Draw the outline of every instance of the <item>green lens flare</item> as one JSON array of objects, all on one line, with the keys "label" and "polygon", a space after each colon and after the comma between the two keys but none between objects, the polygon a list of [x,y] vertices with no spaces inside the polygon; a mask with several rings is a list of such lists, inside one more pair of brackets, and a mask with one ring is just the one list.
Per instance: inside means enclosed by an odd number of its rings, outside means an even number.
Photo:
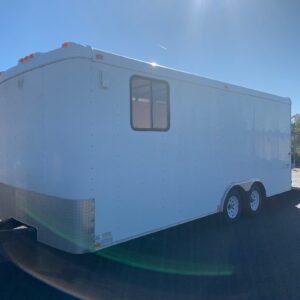
[{"label": "green lens flare", "polygon": [[108,248],[96,252],[96,254],[107,259],[124,264],[129,266],[146,270],[151,271],[172,274],[192,276],[229,276],[233,274],[234,270],[233,266],[227,265],[220,265],[205,263],[192,263],[187,261],[183,261],[166,258],[158,257],[149,255],[139,252],[132,251],[124,249],[120,246],[116,246]]},{"label": "green lens flare", "polygon": [[50,223],[41,218],[41,217],[32,211],[27,209],[28,208],[22,208],[22,209],[24,212],[38,223],[47,228],[58,236],[78,246],[85,247],[86,245],[70,237],[70,235],[61,228],[60,228],[56,225]]},{"label": "green lens flare", "polygon": [[[131,250],[125,249],[122,245],[118,245],[97,251],[96,254],[101,257],[136,268],[157,272],[170,274],[192,276],[231,276],[234,272],[234,266],[226,264],[202,263],[194,263],[184,260],[165,258]],[[24,207],[24,212],[40,224],[47,228],[54,233],[62,238],[80,246],[80,242],[73,239],[61,228],[49,223],[33,212],[25,208]]]}]

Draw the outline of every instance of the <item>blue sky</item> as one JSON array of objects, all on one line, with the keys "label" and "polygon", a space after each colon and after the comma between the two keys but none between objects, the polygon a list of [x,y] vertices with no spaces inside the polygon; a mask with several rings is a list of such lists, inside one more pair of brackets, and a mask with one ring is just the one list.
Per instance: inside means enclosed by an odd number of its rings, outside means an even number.
[{"label": "blue sky", "polygon": [[96,48],[147,61],[154,61],[160,64],[198,74],[204,76],[292,98],[294,113],[300,113],[300,1],[296,0],[125,0],[121,1],[55,0],[48,1],[36,0],[0,0],[0,54],[0,70],[4,70],[16,64],[19,58],[32,52],[43,52],[59,47],[62,41],[72,41],[91,45]]}]

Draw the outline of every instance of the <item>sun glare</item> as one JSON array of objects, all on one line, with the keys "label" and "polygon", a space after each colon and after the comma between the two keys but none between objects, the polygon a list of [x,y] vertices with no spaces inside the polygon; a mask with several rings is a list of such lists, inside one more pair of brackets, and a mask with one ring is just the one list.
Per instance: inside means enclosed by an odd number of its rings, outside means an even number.
[{"label": "sun glare", "polygon": [[152,67],[156,67],[160,65],[155,62],[151,62],[150,64]]}]

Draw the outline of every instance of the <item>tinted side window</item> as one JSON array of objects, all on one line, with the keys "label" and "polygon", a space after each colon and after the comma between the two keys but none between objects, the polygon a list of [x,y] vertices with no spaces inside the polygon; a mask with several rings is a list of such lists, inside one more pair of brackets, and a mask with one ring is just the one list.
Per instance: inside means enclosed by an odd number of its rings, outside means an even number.
[{"label": "tinted side window", "polygon": [[132,125],[134,128],[141,129],[149,129],[152,127],[151,114],[151,84],[150,80],[138,78],[136,78],[131,81],[131,93]]},{"label": "tinted side window", "polygon": [[156,82],[152,82],[152,116],[153,124],[152,124],[154,129],[166,129],[168,126],[168,88],[165,82],[154,81]]},{"label": "tinted side window", "polygon": [[131,92],[131,123],[133,128],[139,130],[167,130],[169,127],[169,88],[168,84],[164,81],[136,76],[132,77],[130,86]]}]

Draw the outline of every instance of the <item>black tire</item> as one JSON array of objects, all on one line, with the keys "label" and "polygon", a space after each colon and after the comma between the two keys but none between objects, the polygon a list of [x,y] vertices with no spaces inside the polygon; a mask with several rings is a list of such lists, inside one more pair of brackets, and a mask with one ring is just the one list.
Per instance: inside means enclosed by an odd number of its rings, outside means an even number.
[{"label": "black tire", "polygon": [[231,223],[235,222],[240,218],[242,210],[243,199],[242,194],[239,190],[234,188],[228,193],[224,202],[223,213],[224,218],[227,222]]},{"label": "black tire", "polygon": [[253,184],[251,188],[247,194],[247,198],[246,202],[247,210],[248,214],[253,215],[255,215],[259,213],[262,209],[263,204],[265,197],[264,192],[262,188],[259,184],[255,183],[256,184]]}]

